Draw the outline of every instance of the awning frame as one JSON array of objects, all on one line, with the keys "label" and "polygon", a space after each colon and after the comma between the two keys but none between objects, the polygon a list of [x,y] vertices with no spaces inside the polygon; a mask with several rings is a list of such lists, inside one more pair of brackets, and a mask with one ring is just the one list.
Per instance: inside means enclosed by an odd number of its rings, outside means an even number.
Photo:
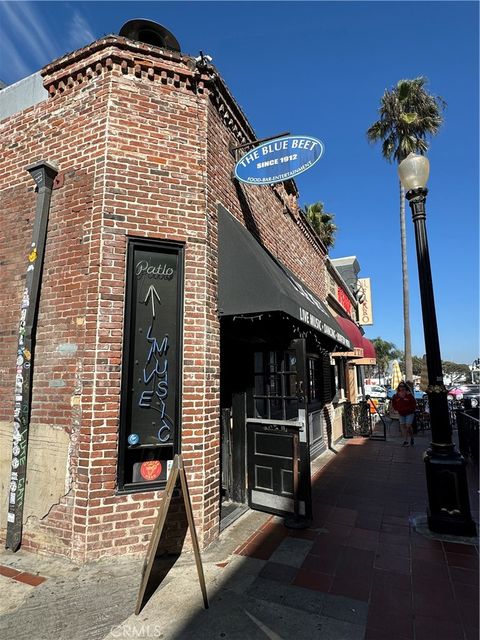
[{"label": "awning frame", "polygon": [[240,316],[247,317],[264,313],[284,313],[302,325],[337,344],[348,349],[352,347],[350,340],[338,324],[326,305],[301,282],[299,278],[286,267],[274,256],[233,216],[219,204],[218,211],[219,218],[218,241],[218,293],[219,299],[218,316]]}]

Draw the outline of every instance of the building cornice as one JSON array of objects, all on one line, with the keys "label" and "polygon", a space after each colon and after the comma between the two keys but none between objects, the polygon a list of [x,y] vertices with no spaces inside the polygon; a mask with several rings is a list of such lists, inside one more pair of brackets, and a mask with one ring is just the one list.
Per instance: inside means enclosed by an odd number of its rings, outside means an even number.
[{"label": "building cornice", "polygon": [[[101,76],[114,70],[137,78],[169,85],[199,94],[206,94],[225,126],[239,144],[250,143],[255,146],[257,136],[246,116],[215,67],[210,64],[198,64],[198,60],[188,55],[154,46],[115,35],[109,35],[53,61],[41,70],[44,85],[50,98],[55,98],[88,83]],[[327,250],[301,214],[297,202],[298,192],[294,179],[287,182],[270,186],[276,196],[283,204],[285,213],[290,215],[312,246],[326,256]]]},{"label": "building cornice", "polygon": [[196,68],[195,60],[189,56],[130,40],[119,36],[111,35],[98,40],[89,45],[57,59],[43,68],[41,73],[45,87],[52,97],[77,85],[85,83],[103,73],[113,70],[115,66],[119,67],[123,74],[129,74],[164,83],[169,82],[179,85],[183,83],[189,88],[196,87],[203,91],[203,85],[207,77],[203,78]]}]

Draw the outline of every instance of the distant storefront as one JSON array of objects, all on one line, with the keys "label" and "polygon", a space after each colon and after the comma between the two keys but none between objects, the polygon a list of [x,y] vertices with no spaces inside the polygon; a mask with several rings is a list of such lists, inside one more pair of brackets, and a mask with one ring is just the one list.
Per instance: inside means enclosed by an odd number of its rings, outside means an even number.
[{"label": "distant storefront", "polygon": [[[337,387],[339,391],[334,400],[336,420],[336,436],[345,428],[345,403],[356,404],[364,398],[364,391],[365,367],[371,366],[376,363],[376,356],[374,346],[363,334],[362,324],[371,324],[372,306],[370,287],[368,286],[368,300],[366,289],[371,280],[358,278],[360,266],[355,256],[334,259],[328,259],[326,264],[327,270],[328,289],[327,302],[337,322],[344,333],[349,339],[351,346],[350,350],[332,353],[337,373]],[[367,308],[371,314],[366,318]]]}]

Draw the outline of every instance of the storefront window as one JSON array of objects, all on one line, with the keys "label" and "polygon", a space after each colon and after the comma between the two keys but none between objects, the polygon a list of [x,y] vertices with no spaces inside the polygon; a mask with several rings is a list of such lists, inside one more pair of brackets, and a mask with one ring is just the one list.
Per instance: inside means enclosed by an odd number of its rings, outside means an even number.
[{"label": "storefront window", "polygon": [[339,358],[335,359],[335,364],[333,368],[334,372],[335,394],[333,401],[337,402],[345,398],[346,393],[345,392],[346,387],[345,376],[345,365],[343,359]]},{"label": "storefront window", "polygon": [[322,419],[321,411],[316,411],[309,414],[309,425],[310,445],[313,446],[319,441],[323,440],[323,436]]},{"label": "storefront window", "polygon": [[[254,392],[255,417],[259,418],[281,420],[296,420],[298,416],[298,382],[296,358],[294,352],[267,351],[255,353]],[[319,410],[326,403],[331,402],[336,386],[333,376],[333,368],[327,355],[308,355],[307,360],[307,381],[305,390],[309,411]]]},{"label": "storefront window", "polygon": [[286,351],[268,351],[264,352],[256,352],[254,358],[254,375],[255,379],[254,392],[255,417],[276,420],[296,420],[298,416],[298,399],[296,394],[297,384],[296,359],[294,353]]}]

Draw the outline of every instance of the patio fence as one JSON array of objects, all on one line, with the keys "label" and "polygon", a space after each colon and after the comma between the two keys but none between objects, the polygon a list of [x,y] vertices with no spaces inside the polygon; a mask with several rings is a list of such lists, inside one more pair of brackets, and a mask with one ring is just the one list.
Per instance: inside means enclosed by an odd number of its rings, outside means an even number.
[{"label": "patio fence", "polygon": [[477,467],[479,463],[479,427],[480,421],[478,415],[478,409],[469,411],[459,410],[455,411],[456,415],[456,423],[458,431],[458,443],[460,451],[467,461],[471,460]]}]

